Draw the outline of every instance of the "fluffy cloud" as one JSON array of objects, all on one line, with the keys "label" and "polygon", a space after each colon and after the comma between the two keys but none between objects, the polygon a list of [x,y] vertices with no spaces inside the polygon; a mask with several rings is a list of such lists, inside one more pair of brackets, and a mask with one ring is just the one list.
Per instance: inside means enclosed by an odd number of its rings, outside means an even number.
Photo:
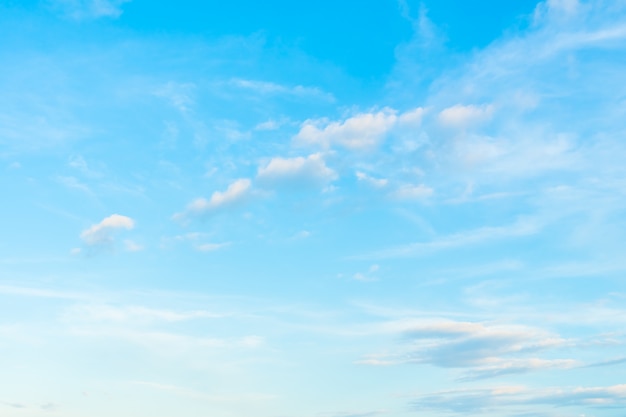
[{"label": "fluffy cloud", "polygon": [[266,165],[259,168],[257,178],[260,183],[273,184],[283,184],[287,183],[294,184],[317,184],[331,181],[337,178],[337,174],[331,169],[327,167],[322,155],[318,153],[306,157],[284,158],[277,157],[270,160]]},{"label": "fluffy cloud", "polygon": [[238,179],[229,185],[227,189],[223,192],[217,191],[212,194],[210,199],[200,198],[193,201],[183,213],[174,214],[174,219],[182,219],[189,215],[194,216],[199,216],[211,214],[220,210],[233,207],[241,203],[250,196],[251,190],[251,181],[248,179]]},{"label": "fluffy cloud", "polygon": [[374,113],[361,113],[341,121],[334,121],[330,122],[326,119],[316,120],[308,120],[303,123],[299,132],[294,138],[297,143],[329,147],[333,145],[338,145],[350,149],[355,150],[372,148],[378,144],[395,128],[412,126],[420,123],[423,111],[420,107],[398,115],[397,110],[386,108]]},{"label": "fluffy cloud", "polygon": [[493,105],[474,106],[476,105],[462,105],[459,104],[449,107],[440,112],[438,116],[438,121],[443,125],[447,127],[452,127],[461,128],[470,126],[484,122],[488,120],[492,117],[494,110]]},{"label": "fluffy cloud", "polygon": [[107,217],[100,222],[83,231],[80,236],[86,245],[91,246],[109,244],[113,242],[113,234],[115,231],[124,229],[129,230],[133,229],[135,225],[135,221],[129,217],[117,214]]}]

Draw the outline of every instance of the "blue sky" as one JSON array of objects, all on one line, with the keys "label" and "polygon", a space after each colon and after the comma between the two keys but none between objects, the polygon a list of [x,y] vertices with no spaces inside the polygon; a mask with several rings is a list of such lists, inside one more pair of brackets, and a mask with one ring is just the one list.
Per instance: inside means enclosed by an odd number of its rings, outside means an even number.
[{"label": "blue sky", "polygon": [[626,242],[626,5],[611,0],[459,1],[300,2],[93,0],[0,1],[0,231],[0,414],[4,416],[131,417],[201,416],[236,417],[578,416],[613,417],[625,408]]}]

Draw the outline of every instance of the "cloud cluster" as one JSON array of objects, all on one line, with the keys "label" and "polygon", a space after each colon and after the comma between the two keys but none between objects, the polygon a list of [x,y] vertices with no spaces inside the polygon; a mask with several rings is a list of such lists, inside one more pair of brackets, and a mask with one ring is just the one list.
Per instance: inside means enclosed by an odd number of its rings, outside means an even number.
[{"label": "cloud cluster", "polygon": [[[273,157],[267,162],[259,166],[254,182],[261,187],[280,187],[305,188],[324,185],[337,179],[338,175],[335,171],[327,166],[322,153],[315,153],[305,157],[301,156],[289,158]],[[231,183],[225,191],[215,191],[209,199],[199,198],[191,202],[184,212],[176,214],[172,217],[176,220],[183,220],[189,218],[206,216],[236,207],[248,200],[254,194],[253,181],[248,178],[241,178]],[[197,248],[204,251],[216,249],[224,245],[218,246],[207,246],[203,249]]]}]

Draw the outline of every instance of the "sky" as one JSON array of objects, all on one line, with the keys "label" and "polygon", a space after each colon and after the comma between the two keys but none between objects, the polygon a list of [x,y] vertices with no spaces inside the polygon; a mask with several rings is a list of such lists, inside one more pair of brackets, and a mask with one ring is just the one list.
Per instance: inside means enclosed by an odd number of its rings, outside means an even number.
[{"label": "sky", "polygon": [[411,417],[497,416],[536,417],[610,417],[623,415],[626,403],[626,4],[622,0],[471,1],[451,0],[295,1],[0,0],[0,415],[8,417]]}]

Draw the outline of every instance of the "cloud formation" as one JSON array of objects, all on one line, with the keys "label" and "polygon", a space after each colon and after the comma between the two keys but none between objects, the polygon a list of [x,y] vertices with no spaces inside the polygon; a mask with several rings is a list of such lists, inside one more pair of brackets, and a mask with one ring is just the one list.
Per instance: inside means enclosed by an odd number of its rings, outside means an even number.
[{"label": "cloud formation", "polygon": [[234,207],[240,204],[250,196],[252,182],[248,179],[244,178],[236,180],[229,185],[225,191],[215,191],[208,200],[204,198],[198,198],[188,205],[185,211],[174,215],[174,219],[183,219],[188,216],[203,216],[212,214],[222,210]]},{"label": "cloud formation", "polygon": [[326,119],[308,120],[303,123],[298,134],[294,137],[294,141],[299,144],[314,145],[326,148],[337,145],[353,150],[371,149],[384,140],[385,136],[395,128],[417,126],[421,121],[423,113],[423,108],[416,108],[400,114],[395,110],[388,107],[376,112],[361,113],[340,121],[330,121]]},{"label": "cloud formation", "polygon": [[296,97],[307,97],[318,98],[326,101],[333,102],[335,99],[333,95],[322,90],[316,87],[309,87],[300,85],[292,86],[288,86],[266,81],[252,80],[236,78],[230,80],[229,85],[254,92],[258,94],[267,95],[284,95]]},{"label": "cloud formation", "polygon": [[80,236],[84,243],[89,246],[105,245],[113,242],[113,233],[119,230],[132,230],[135,226],[135,221],[129,217],[117,214],[114,214],[105,218],[100,222],[83,231]]},{"label": "cloud formation", "polygon": [[391,193],[391,195],[394,199],[403,200],[416,200],[423,199],[432,195],[433,195],[434,191],[433,189],[423,184],[415,185],[407,184],[400,187]]},{"label": "cloud formation", "polygon": [[322,184],[337,179],[337,173],[326,165],[321,153],[316,153],[305,157],[285,158],[277,157],[273,158],[264,166],[258,168],[257,180],[261,183],[272,185],[289,184],[297,185],[318,184]]},{"label": "cloud formation", "polygon": [[105,18],[118,18],[122,13],[122,5],[130,1],[131,0],[52,0],[52,7],[70,18],[78,20]]},{"label": "cloud formation", "polygon": [[512,325],[489,324],[448,320],[402,320],[385,324],[382,329],[402,335],[405,345],[403,350],[395,354],[374,354],[359,362],[371,365],[426,364],[444,368],[454,368],[469,369],[460,380],[473,380],[546,369],[565,369],[581,365],[578,361],[571,359],[545,359],[532,356],[540,352],[567,346],[569,342],[559,336],[535,327]]},{"label": "cloud formation", "polygon": [[491,105],[484,105],[480,106],[472,105],[462,105],[458,104],[451,107],[446,108],[439,113],[438,118],[439,123],[447,127],[452,127],[461,128],[475,125],[488,120],[492,117],[495,108]]},{"label": "cloud formation", "polygon": [[473,413],[497,413],[497,415],[512,415],[523,411],[528,413],[533,406],[573,407],[582,407],[594,409],[621,408],[626,406],[626,385],[614,385],[602,387],[579,387],[532,389],[521,386],[505,386],[488,389],[459,389],[421,395],[411,402],[412,408],[417,411],[431,410],[441,412],[452,412],[462,414]]},{"label": "cloud formation", "polygon": [[493,241],[530,236],[539,233],[542,227],[542,222],[537,219],[521,218],[511,224],[503,226],[488,226],[444,236],[440,236],[426,242],[417,242],[381,250],[371,254],[354,257],[356,259],[362,258],[373,259],[395,258],[413,256],[418,256],[430,253],[436,251],[482,244]]}]

